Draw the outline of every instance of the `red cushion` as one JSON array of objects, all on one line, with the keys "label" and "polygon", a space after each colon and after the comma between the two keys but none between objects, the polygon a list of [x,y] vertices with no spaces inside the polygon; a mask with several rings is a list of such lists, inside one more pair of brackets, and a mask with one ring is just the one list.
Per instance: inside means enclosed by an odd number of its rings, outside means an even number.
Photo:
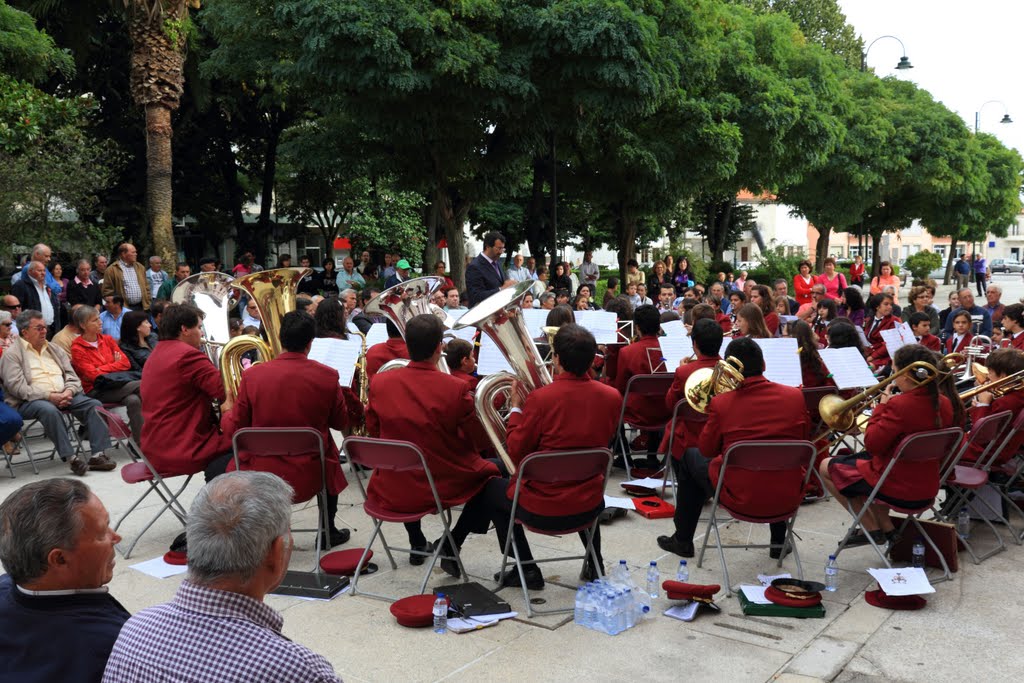
[{"label": "red cushion", "polygon": [[[320,567],[324,572],[334,575],[353,576],[364,551],[364,549],[358,548],[353,548],[328,553],[322,556],[320,560]],[[367,559],[363,569],[373,556],[373,552],[371,549],[367,554]]]},{"label": "red cushion", "polygon": [[143,462],[133,462],[122,467],[120,471],[123,481],[130,484],[138,483],[144,481],[148,481],[152,479],[152,474],[148,467]]},{"label": "red cushion", "polygon": [[765,598],[774,603],[782,606],[803,608],[816,606],[821,604],[822,598],[821,593],[806,594],[807,598],[801,598],[792,596],[774,587],[770,586],[765,589]]},{"label": "red cushion", "polygon": [[666,592],[667,598],[673,600],[710,600],[719,592],[721,588],[719,584],[707,585],[702,585],[687,583],[671,580],[667,580],[663,582],[662,587]]},{"label": "red cushion", "polygon": [[432,594],[422,594],[403,598],[395,602],[390,606],[390,610],[400,625],[412,628],[418,628],[432,626],[433,622],[433,607],[436,597]]},{"label": "red cushion", "polygon": [[877,607],[894,610],[916,610],[924,608],[927,603],[926,599],[920,595],[904,596],[890,596],[880,589],[865,592],[865,600],[870,604]]},{"label": "red cushion", "polygon": [[187,564],[187,554],[183,552],[173,551],[168,551],[163,558],[167,564],[183,566]]}]

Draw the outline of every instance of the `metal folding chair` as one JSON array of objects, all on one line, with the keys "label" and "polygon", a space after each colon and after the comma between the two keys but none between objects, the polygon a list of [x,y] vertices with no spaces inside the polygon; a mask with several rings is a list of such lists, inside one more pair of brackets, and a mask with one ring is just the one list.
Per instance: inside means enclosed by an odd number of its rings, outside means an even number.
[{"label": "metal folding chair", "polygon": [[[825,434],[824,439],[828,439],[829,433],[827,433],[828,427],[821,418],[818,407],[822,398],[828,395],[838,394],[838,389],[833,386],[822,386],[818,387],[801,388],[807,410],[811,420],[810,435]],[[834,453],[842,444],[842,439],[838,439],[834,444],[827,443],[824,449],[827,453],[819,453],[816,457],[815,465],[812,476],[816,478],[823,492],[821,496],[810,500],[828,500],[830,496],[818,469],[817,465],[826,455]]]},{"label": "metal folding chair", "polygon": [[[696,566],[701,567],[710,537],[710,532],[714,532],[727,590],[732,591],[724,552],[724,548],[779,548],[778,567],[782,566],[787,545],[791,548],[797,568],[798,578],[803,578],[802,568],[793,531],[794,525],[803,500],[803,492],[814,466],[816,449],[811,442],[803,440],[763,440],[738,442],[729,447],[723,455],[723,460],[709,516],[708,525]],[[765,472],[795,471],[806,467],[800,486],[788,492],[774,491],[770,493],[780,506],[785,506],[784,512],[767,518],[753,515],[721,502],[721,494],[730,470],[741,470]],[[716,515],[719,506],[731,517],[741,521],[760,524],[786,522],[786,534],[782,544],[743,544],[723,545]]]},{"label": "metal folding chair", "polygon": [[685,420],[691,422],[704,422],[708,421],[708,416],[693,409],[684,397],[676,403],[673,409],[671,420],[668,426],[669,434],[666,450],[665,470],[661,492],[663,497],[670,478],[674,483],[675,477],[670,461],[672,457],[676,427],[680,420]]},{"label": "metal folding chair", "polygon": [[1012,422],[997,452],[993,453],[985,468],[989,475],[988,486],[998,493],[1007,512],[1003,518],[1012,539],[1019,545],[1024,544],[1024,530],[1019,531],[1009,522],[1014,512],[1023,519],[1024,513],[1019,502],[1011,494],[1018,486],[1024,476],[1024,457],[1022,457],[1021,448],[1024,444],[1024,411]]},{"label": "metal folding chair", "polygon": [[626,422],[627,405],[631,397],[655,397],[663,403],[664,399],[672,385],[675,373],[655,373],[636,375],[632,376],[628,382],[621,406],[616,438],[620,451],[623,455],[626,467],[627,475],[631,477],[633,452],[629,440],[625,435],[626,427],[639,431],[656,431],[665,429],[671,418],[668,414],[663,419],[647,421]]},{"label": "metal folding chair", "polygon": [[[511,548],[520,580],[528,615],[539,614],[554,614],[572,612],[573,607],[542,610],[532,607],[524,571],[524,564],[538,565],[542,563],[580,559],[585,561],[589,557],[600,575],[602,571],[601,564],[593,547],[593,538],[599,522],[599,513],[590,521],[582,525],[556,530],[535,528],[517,518],[520,494],[524,483],[550,483],[587,481],[598,476],[603,476],[601,487],[603,491],[609,477],[613,456],[608,448],[538,452],[529,455],[519,464],[510,519],[499,576],[504,576]],[[585,531],[587,539],[584,554],[531,560],[524,563],[520,558],[518,546],[512,541],[515,524],[520,524],[529,531],[549,536],[558,536]]]},{"label": "metal folding chair", "polygon": [[[317,495],[319,514],[319,528],[309,529],[293,529],[292,532],[316,532],[315,549],[316,557],[314,573],[321,573],[320,560],[324,549],[321,541],[329,535],[329,521],[327,517],[326,462],[324,442],[320,432],[312,428],[250,428],[238,429],[232,436],[234,465],[236,470],[241,470],[239,452],[243,451],[253,458],[250,469],[260,471],[259,460],[267,458],[283,458],[296,457],[307,458],[313,453],[318,454],[320,479],[320,486]],[[309,499],[301,500],[292,499],[295,504],[305,503]]]},{"label": "metal folding chair", "polygon": [[118,544],[117,548],[124,558],[128,559],[139,540],[166,511],[170,511],[184,527],[187,519],[187,512],[179,501],[179,497],[191,481],[192,474],[187,475],[183,484],[175,491],[168,486],[167,481],[155,468],[132,437],[128,425],[118,416],[103,408],[98,408],[97,413],[106,423],[111,439],[117,442],[128,454],[132,462],[120,468],[121,478],[128,484],[147,483],[147,488],[143,493],[118,520],[112,529],[116,532],[125,520],[153,491],[164,501],[162,507],[128,545],[126,551],[121,547],[124,543]]},{"label": "metal folding chair", "polygon": [[[42,424],[37,418],[26,418],[23,425],[21,445],[33,470],[34,474],[39,474],[37,460],[54,460],[58,457],[56,444],[49,439],[43,430],[41,434],[42,438],[48,440],[51,448],[39,452],[35,451],[30,441],[30,430],[37,426],[42,430]],[[75,425],[75,418],[71,413],[65,410],[61,410],[64,426],[67,431],[69,439],[75,448],[74,455],[80,455],[84,452],[84,448]],[[12,478],[14,478],[13,466],[9,468]],[[5,455],[10,466],[10,458]],[[14,463],[21,466],[26,463]]]},{"label": "metal folding chair", "polygon": [[[373,470],[392,470],[398,472],[422,472],[430,488],[434,504],[411,512],[393,510],[370,501],[364,489],[364,512],[375,521],[374,529],[355,570],[351,586],[352,595],[360,594],[387,601],[395,601],[396,597],[357,590],[360,576],[374,542],[379,535],[393,571],[398,569],[391,550],[413,555],[430,556],[422,581],[419,592],[424,593],[433,568],[439,559],[452,559],[456,561],[464,583],[469,580],[451,530],[451,506],[446,507],[442,502],[424,454],[414,443],[404,441],[355,436],[345,437],[343,446],[351,462]],[[438,514],[443,526],[443,538],[452,550],[453,556],[440,555],[445,543],[438,543],[432,553],[389,545],[381,530],[383,522],[402,523],[418,521],[431,514]]]},{"label": "metal folding chair", "polygon": [[[858,528],[863,529],[861,522],[863,516],[873,503],[877,503],[907,516],[899,528],[901,534],[908,524],[913,524],[919,534],[940,560],[944,573],[943,580],[952,579],[952,574],[942,553],[920,523],[918,516],[931,509],[938,491],[937,487],[927,505],[919,508],[907,508],[895,505],[877,497],[897,462],[934,462],[940,472],[949,455],[959,451],[964,432],[958,427],[921,432],[905,437],[898,445],[895,453],[882,473],[878,481],[859,512],[854,511],[852,504],[848,503],[848,511],[854,519],[835,552],[836,557],[845,548],[848,541]],[[869,543],[888,568],[892,567],[884,551],[875,542],[870,533],[864,530]]]}]

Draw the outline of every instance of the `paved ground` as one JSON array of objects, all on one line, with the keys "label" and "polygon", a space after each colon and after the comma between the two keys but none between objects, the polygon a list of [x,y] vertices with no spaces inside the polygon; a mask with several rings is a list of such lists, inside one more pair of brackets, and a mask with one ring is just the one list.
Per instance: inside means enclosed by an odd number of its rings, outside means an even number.
[{"label": "paved ground", "polygon": [[[977,567],[965,556],[953,581],[938,583],[926,609],[916,612],[890,612],[867,605],[862,595],[872,582],[863,570],[878,563],[869,547],[842,553],[840,591],[826,598],[826,618],[805,620],[744,617],[735,598],[720,597],[721,614],[704,614],[691,624],[660,616],[672,604],[664,599],[655,600],[654,618],[614,638],[582,628],[559,616],[526,620],[520,592],[507,589],[501,593],[524,617],[464,636],[398,627],[383,601],[343,595],[328,603],[273,596],[267,601],[285,615],[285,634],[325,655],[346,681],[565,680],[620,681],[636,677],[654,681],[702,680],[717,681],[1006,681],[1018,679],[1024,660],[1017,636],[1019,596],[1024,590],[1024,548],[1015,545]],[[142,539],[130,561],[119,558],[110,590],[131,612],[170,599],[181,579],[155,579],[131,569],[128,565],[160,555],[181,528],[168,514]],[[671,520],[647,520],[634,513],[603,527],[605,560],[628,559],[635,581],[642,583],[647,563],[656,559],[663,574],[674,573],[679,558],[661,552],[654,538],[671,530]],[[798,521],[799,547],[806,577],[821,580],[826,557],[844,530],[849,518],[832,500],[803,507]],[[471,536],[462,553],[470,576],[487,586],[501,561],[493,531],[486,536]],[[86,478],[116,520],[142,491],[126,485],[116,473],[90,473]],[[364,588],[404,596],[415,592],[422,574],[402,561],[394,572],[380,555],[381,572],[365,579]],[[546,566],[547,588],[535,594],[551,606],[572,605],[578,564],[555,563]],[[764,550],[732,550],[726,555],[734,583],[755,581],[757,574],[778,571]],[[371,526],[362,511],[358,487],[352,486],[342,495],[340,515],[353,531],[353,548],[368,538]],[[26,467],[17,467],[17,479],[0,479],[0,500],[20,485],[39,477],[66,476],[66,465],[47,461],[36,476]],[[576,535],[568,539],[530,537],[537,555],[578,550]],[[718,557],[711,552],[702,568],[691,568],[691,580],[702,584],[722,581]],[[750,538],[764,543],[768,530],[737,522],[725,530],[727,542]],[[297,534],[293,569],[312,565],[312,534]],[[121,529],[132,538],[154,511],[152,505],[134,512]],[[997,281],[1007,284],[1004,302],[1016,301],[1024,292],[1020,276],[998,276]],[[295,513],[295,527],[313,525],[314,509],[305,508]],[[429,519],[424,526],[428,537],[439,536],[439,526]],[[430,586],[446,584],[449,578],[435,569]],[[983,548],[988,542],[976,523],[975,536]],[[194,481],[185,497],[190,500],[200,485]],[[391,539],[402,539],[402,529],[391,528]],[[796,572],[792,555],[782,570]],[[608,490],[617,489],[621,478],[614,479]],[[115,451],[121,465],[127,457]]]}]

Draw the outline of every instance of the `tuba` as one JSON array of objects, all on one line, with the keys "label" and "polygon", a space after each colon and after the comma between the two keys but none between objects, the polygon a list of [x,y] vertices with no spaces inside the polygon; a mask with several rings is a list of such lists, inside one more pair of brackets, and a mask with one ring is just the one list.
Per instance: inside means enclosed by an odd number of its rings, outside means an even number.
[{"label": "tuba", "polygon": [[261,271],[232,280],[230,286],[244,293],[257,305],[266,339],[254,335],[239,335],[224,345],[220,355],[220,368],[228,399],[233,400],[237,393],[243,370],[241,362],[242,356],[250,351],[255,350],[261,361],[268,361],[281,353],[280,334],[281,323],[285,314],[296,310],[297,287],[300,280],[312,272],[309,268],[281,268]]},{"label": "tuba", "polygon": [[220,359],[223,348],[230,340],[229,313],[237,304],[234,291],[230,288],[231,276],[221,272],[201,272],[190,276],[176,285],[172,292],[171,302],[175,304],[190,304],[202,311],[203,317],[201,321],[202,335],[202,349],[217,369],[221,367]]},{"label": "tuba", "polygon": [[505,447],[507,429],[503,418],[495,407],[495,399],[501,393],[509,394],[513,381],[519,380],[523,395],[550,383],[552,379],[545,362],[538,351],[522,316],[522,298],[533,291],[534,281],[526,281],[511,287],[500,290],[471,309],[460,318],[456,328],[476,327],[489,336],[514,370],[514,374],[503,372],[492,374],[480,380],[475,391],[475,407],[489,439],[510,473],[516,470]]},{"label": "tuba", "polygon": [[743,381],[743,363],[737,358],[732,356],[718,362],[714,368],[705,368],[697,370],[688,377],[684,389],[686,399],[691,408],[700,413],[706,413],[710,402],[714,396],[737,389]]},{"label": "tuba", "polygon": [[[405,339],[405,325],[411,318],[421,314],[431,314],[439,317],[449,330],[455,326],[457,320],[443,309],[430,302],[431,295],[444,285],[444,279],[436,277],[422,277],[404,281],[381,292],[367,303],[362,312],[370,315],[382,315],[392,322]],[[409,359],[395,359],[383,365],[378,372],[382,372],[405,366],[409,363]],[[443,355],[438,364],[438,368],[443,372],[451,374]]]}]

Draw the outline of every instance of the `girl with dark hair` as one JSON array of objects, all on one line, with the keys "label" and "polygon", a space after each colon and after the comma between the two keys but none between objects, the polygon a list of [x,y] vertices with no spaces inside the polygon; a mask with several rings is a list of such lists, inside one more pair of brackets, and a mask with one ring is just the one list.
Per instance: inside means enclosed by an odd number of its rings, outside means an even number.
[{"label": "girl with dark hair", "polygon": [[688,260],[685,256],[679,255],[676,260],[675,269],[672,276],[672,283],[675,288],[677,297],[683,296],[683,292],[695,281],[695,277],[689,266]]},{"label": "girl with dark hair", "polygon": [[573,290],[572,281],[570,276],[564,263],[559,262],[554,265],[554,272],[549,283],[556,291],[563,290],[570,292]]},{"label": "girl with dark hair", "polygon": [[[577,290],[573,308],[576,310],[594,310],[592,299],[594,293],[591,289],[590,285],[586,284],[581,284]],[[586,302],[586,307],[580,308],[577,304],[580,299]]]},{"label": "girl with dark hair", "polygon": [[[963,408],[952,384],[952,375],[918,386],[923,377],[910,372],[897,378],[884,390],[879,404],[874,408],[865,433],[865,452],[831,458],[821,463],[820,472],[827,486],[838,502],[845,507],[848,501],[858,512],[888,466],[901,441],[910,435],[963,424]],[[894,465],[877,498],[891,504],[908,508],[921,508],[933,502],[939,488],[940,464],[934,461],[902,461]],[[874,503],[862,518],[862,526],[877,545],[896,541],[896,534],[886,506]],[[901,347],[893,356],[894,374],[919,360],[936,366],[939,357],[918,343]],[[851,538],[846,547],[868,544],[867,535],[860,533]],[[893,384],[902,392],[897,395],[892,393]]]},{"label": "girl with dark hair", "polygon": [[865,352],[865,348],[861,338],[861,334],[849,319],[840,317],[832,321],[827,328],[827,348],[857,348],[863,355]]},{"label": "girl with dark hair", "polygon": [[820,343],[821,348],[827,346],[827,329],[829,325],[837,316],[837,312],[836,301],[826,298],[818,302],[816,308],[816,316],[813,329]]},{"label": "girl with dark hair", "polygon": [[336,297],[339,293],[339,289],[337,283],[337,273],[335,263],[333,258],[328,257],[322,261],[323,271],[319,276],[318,281],[322,295],[326,298]]},{"label": "girl with dark hair", "polygon": [[765,324],[771,336],[775,336],[779,328],[780,320],[778,315],[773,309],[771,289],[764,285],[755,285],[751,287],[750,296],[750,303],[757,306],[761,309]]},{"label": "girl with dark hair", "polygon": [[131,362],[131,370],[141,371],[157,343],[159,337],[153,332],[148,313],[141,311],[129,311],[122,320],[119,346]]},{"label": "girl with dark hair", "polygon": [[755,339],[768,339],[773,336],[768,329],[765,323],[765,319],[760,307],[752,303],[748,303],[741,306],[738,311],[736,317],[736,324],[739,332],[733,338],[744,337],[749,337]]},{"label": "girl with dark hair", "polygon": [[345,307],[337,297],[331,297],[319,302],[314,318],[316,325],[316,338],[348,339],[348,332],[346,324]]},{"label": "girl with dark hair", "polygon": [[792,324],[789,335],[797,340],[802,374],[802,384],[804,388],[810,388],[834,384],[818,353],[818,342],[810,326],[801,319]]},{"label": "girl with dark hair", "polygon": [[860,289],[853,287],[847,287],[843,292],[837,312],[839,316],[849,318],[852,323],[858,326],[863,327],[866,312],[863,297]]}]

